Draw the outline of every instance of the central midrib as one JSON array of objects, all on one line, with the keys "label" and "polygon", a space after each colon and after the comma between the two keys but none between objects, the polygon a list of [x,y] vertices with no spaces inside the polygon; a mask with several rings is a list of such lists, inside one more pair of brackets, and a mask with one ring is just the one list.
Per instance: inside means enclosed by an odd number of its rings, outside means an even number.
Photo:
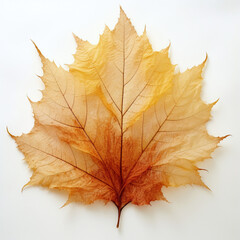
[{"label": "central midrib", "polygon": [[122,167],[122,161],[123,143],[123,116],[124,118],[123,111],[124,94],[125,78],[125,24],[123,24],[123,63],[122,80],[122,91],[121,108],[121,125],[120,123],[121,129],[121,137],[120,154],[120,189],[121,189],[123,184]]}]

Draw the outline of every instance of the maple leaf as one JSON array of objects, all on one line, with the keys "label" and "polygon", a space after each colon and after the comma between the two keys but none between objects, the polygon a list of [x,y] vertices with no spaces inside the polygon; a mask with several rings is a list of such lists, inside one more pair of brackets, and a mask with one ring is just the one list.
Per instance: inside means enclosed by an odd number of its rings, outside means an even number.
[{"label": "maple leaf", "polygon": [[65,205],[75,201],[89,204],[97,200],[114,203],[118,209],[118,227],[122,209],[129,203],[140,205],[150,204],[153,200],[166,200],[162,192],[162,186],[175,187],[188,184],[206,186],[202,181],[198,171],[197,163],[207,159],[224,137],[213,137],[208,134],[205,124],[209,120],[211,109],[216,102],[209,104],[204,103],[200,98],[202,78],[201,74],[207,58],[203,63],[182,73],[175,73],[175,67],[171,62],[168,55],[169,47],[158,52],[153,50],[144,30],[142,35],[138,36],[130,21],[121,8],[119,21],[112,32],[107,26],[97,45],[93,45],[76,37],[77,49],[74,60],[67,71],[45,58],[36,46],[43,65],[43,74],[41,78],[45,86],[42,99],[38,102],[30,101],[33,109],[35,124],[30,133],[19,136],[12,136],[15,140],[26,161],[33,172],[31,179],[25,186],[31,185],[38,185],[52,189],[64,190],[68,192],[69,196]]}]

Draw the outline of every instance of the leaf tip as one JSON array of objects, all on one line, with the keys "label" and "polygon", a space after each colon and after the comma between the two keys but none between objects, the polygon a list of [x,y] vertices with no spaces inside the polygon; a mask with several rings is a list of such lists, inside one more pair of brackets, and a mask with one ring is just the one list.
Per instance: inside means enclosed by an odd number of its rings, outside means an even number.
[{"label": "leaf tip", "polygon": [[144,35],[148,34],[146,32],[146,23],[144,27],[143,35]]},{"label": "leaf tip", "polygon": [[31,39],[31,41],[35,47],[40,57],[44,57],[43,56],[41,52],[34,41]]},{"label": "leaf tip", "polygon": [[204,60],[202,64],[203,64],[203,67],[206,63],[208,58],[208,55],[207,52]]},{"label": "leaf tip", "polygon": [[6,126],[6,130],[10,137],[14,139],[15,137],[15,136],[11,134],[8,128],[8,126]]},{"label": "leaf tip", "polygon": [[170,40],[168,40],[169,42],[167,46],[164,50],[166,50],[168,52],[171,46],[171,44]]},{"label": "leaf tip", "polygon": [[207,185],[203,183],[203,187],[207,189],[208,191],[212,192],[212,191]]},{"label": "leaf tip", "polygon": [[28,95],[26,96],[28,100],[30,103],[31,105],[33,102]]},{"label": "leaf tip", "polygon": [[68,199],[60,208],[61,209],[68,205],[69,203]]},{"label": "leaf tip", "polygon": [[121,5],[120,6],[120,18],[123,17],[128,18],[126,14]]},{"label": "leaf tip", "polygon": [[24,185],[21,190],[22,193],[24,191],[26,187],[30,185],[30,181]]},{"label": "leaf tip", "polygon": [[75,33],[72,33],[72,34],[74,38],[76,42],[78,38],[78,37]]},{"label": "leaf tip", "polygon": [[120,14],[122,11],[124,13],[123,9],[121,5],[119,5],[120,10]]},{"label": "leaf tip", "polygon": [[[200,179],[200,183],[196,184],[198,185],[205,188],[210,191],[213,191],[201,180],[203,179]],[[207,170],[205,169],[197,169],[200,170]]]},{"label": "leaf tip", "polygon": [[232,135],[230,134],[228,134],[222,137],[219,137],[220,141],[221,141],[226,138],[228,137],[232,137]]}]

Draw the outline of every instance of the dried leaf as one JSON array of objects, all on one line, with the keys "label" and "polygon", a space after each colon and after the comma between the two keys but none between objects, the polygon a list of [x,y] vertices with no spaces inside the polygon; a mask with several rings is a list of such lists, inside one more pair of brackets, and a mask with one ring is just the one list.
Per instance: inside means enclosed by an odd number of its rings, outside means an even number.
[{"label": "dried leaf", "polygon": [[38,102],[31,102],[34,114],[35,124],[30,133],[24,134],[19,137],[11,135],[15,140],[26,161],[33,172],[31,179],[26,185],[38,185],[54,189],[64,190],[69,193],[69,197],[65,205],[74,201],[89,204],[99,199],[108,202],[112,201],[118,209],[118,227],[122,209],[129,203],[140,205],[150,204],[153,200],[166,200],[162,192],[162,186],[175,187],[188,184],[194,184],[207,187],[202,181],[198,171],[197,163],[210,157],[217,145],[224,137],[213,137],[208,134],[205,124],[209,120],[211,109],[216,102],[208,105],[201,100],[202,71],[207,59],[201,64],[182,73],[175,73],[175,66],[171,64],[168,54],[169,47],[158,52],[153,50],[145,32],[139,37],[130,21],[121,8],[119,21],[112,32],[106,27],[97,45],[93,45],[76,37],[77,49],[73,64],[69,65],[69,72],[58,66],[44,57],[36,46],[43,65],[43,74],[41,78],[45,86],[42,99]]}]

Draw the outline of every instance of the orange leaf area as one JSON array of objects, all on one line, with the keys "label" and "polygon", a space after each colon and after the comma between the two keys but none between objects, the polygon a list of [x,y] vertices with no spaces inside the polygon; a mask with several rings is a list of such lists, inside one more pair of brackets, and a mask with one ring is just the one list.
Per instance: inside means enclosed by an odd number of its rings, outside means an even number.
[{"label": "orange leaf area", "polygon": [[122,209],[129,203],[137,205],[145,205],[156,200],[166,200],[162,192],[162,187],[176,187],[188,184],[193,184],[206,187],[199,174],[199,169],[196,164],[208,158],[224,137],[214,137],[209,135],[205,126],[209,119],[211,110],[215,103],[207,104],[201,100],[202,73],[206,60],[201,64],[181,73],[175,71],[175,66],[171,63],[168,53],[169,47],[160,51],[153,51],[145,30],[140,37],[121,8],[118,22],[112,31],[106,27],[97,45],[93,45],[76,37],[77,50],[74,56],[74,63],[69,66],[69,72],[57,66],[42,55],[41,51],[36,47],[43,65],[43,75],[41,79],[45,85],[41,101],[31,103],[33,109],[35,124],[30,133],[19,136],[12,136],[33,172],[31,179],[26,185],[38,185],[52,189],[66,190],[69,196],[65,205],[74,201],[89,204],[97,200],[114,203],[118,209],[118,227]]}]

